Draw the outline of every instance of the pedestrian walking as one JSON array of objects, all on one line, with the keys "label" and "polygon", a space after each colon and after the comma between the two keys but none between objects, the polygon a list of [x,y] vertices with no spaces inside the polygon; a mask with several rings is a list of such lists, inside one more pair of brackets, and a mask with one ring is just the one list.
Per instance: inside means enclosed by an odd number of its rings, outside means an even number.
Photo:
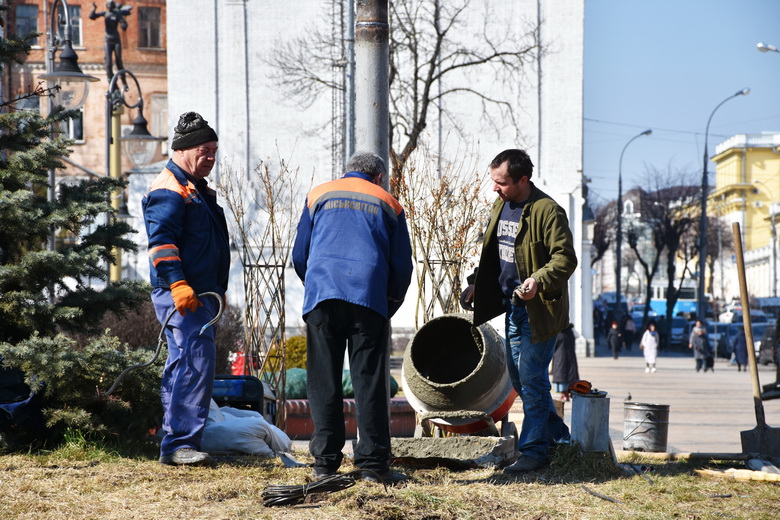
[{"label": "pedestrian walking", "polygon": [[735,339],[734,348],[734,359],[738,367],[738,371],[742,371],[744,366],[745,371],[747,371],[747,363],[748,359],[747,346],[747,341],[744,329],[743,328],[738,331]]},{"label": "pedestrian walking", "polygon": [[593,320],[594,340],[596,345],[598,345],[603,322],[602,314],[600,309],[594,305],[593,312]]},{"label": "pedestrian walking", "polygon": [[314,461],[314,476],[319,479],[336,474],[342,462],[346,436],[343,409],[342,368],[346,348],[357,406],[358,438],[353,460],[364,480],[392,484],[408,480],[405,475],[390,470],[389,375],[389,320],[402,304],[413,274],[412,253],[404,210],[399,202],[381,187],[381,181],[387,170],[384,160],[373,152],[358,152],[349,159],[344,176],[316,187],[308,194],[298,227],[292,257],[296,272],[304,284],[303,316],[307,330],[307,389],[314,429],[309,445]]},{"label": "pedestrian walking", "polygon": [[632,345],[635,335],[636,330],[635,323],[632,316],[627,313],[622,316],[622,323],[621,332],[623,341],[623,345],[626,351],[631,351]]},{"label": "pedestrian walking", "polygon": [[218,135],[198,113],[188,112],[180,116],[171,144],[172,157],[155,180],[142,202],[150,264],[151,297],[158,320],[162,323],[171,315],[166,330],[168,357],[162,374],[161,397],[163,408],[163,427],[165,434],[160,447],[160,463],[174,465],[200,465],[212,463],[209,454],[200,451],[202,434],[208,415],[215,375],[216,353],[213,327],[202,328],[219,313],[220,302],[214,297],[198,298],[200,293],[213,292],[223,299],[228,286],[230,251],[227,226],[223,210],[218,204],[216,192],[208,186],[206,179],[213,167],[218,146]]},{"label": "pedestrian walking", "polygon": [[621,335],[617,321],[612,321],[611,327],[608,332],[606,340],[614,359],[618,359],[622,346],[622,339]]},{"label": "pedestrian walking", "polygon": [[659,333],[656,330],[656,324],[654,320],[649,320],[648,327],[641,338],[639,347],[643,354],[646,364],[645,373],[653,373],[657,372],[656,365],[657,354],[660,341]]},{"label": "pedestrian walking", "polygon": [[714,372],[714,359],[711,347],[707,336],[706,331],[703,327],[694,327],[693,333],[691,337],[691,341],[690,348],[694,351],[695,369],[698,373],[703,368],[705,373],[708,369]]},{"label": "pedestrian walking", "polygon": [[507,362],[511,383],[522,399],[524,417],[518,444],[521,458],[503,470],[510,473],[534,471],[549,463],[549,448],[557,443],[570,440],[569,429],[557,413],[551,395],[551,386],[548,370],[553,354],[556,335],[569,323],[568,282],[578,264],[568,218],[563,208],[532,182],[533,164],[525,150],[509,149],[498,154],[489,165],[489,171],[497,197],[492,207],[490,220],[486,232],[473,290],[474,326],[505,313]]},{"label": "pedestrian walking", "polygon": [[573,324],[570,323],[560,331],[556,337],[553,358],[552,382],[555,386],[555,392],[560,393],[562,402],[570,399],[568,388],[571,383],[580,379],[579,375],[577,359],[575,348],[575,336],[573,328]]}]

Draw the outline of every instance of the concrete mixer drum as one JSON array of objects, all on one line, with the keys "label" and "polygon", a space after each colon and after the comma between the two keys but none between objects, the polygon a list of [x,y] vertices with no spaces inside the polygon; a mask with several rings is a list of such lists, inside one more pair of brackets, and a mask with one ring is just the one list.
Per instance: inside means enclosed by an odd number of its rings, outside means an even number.
[{"label": "concrete mixer drum", "polygon": [[[404,395],[418,414],[420,422],[419,434],[425,436],[462,434],[518,437],[516,426],[508,420],[508,412],[518,395],[511,386],[506,366],[504,341],[492,326],[484,324],[474,328],[470,314],[449,314],[431,320],[422,326],[411,340],[405,352],[402,373]],[[495,424],[501,421],[500,431]]]}]

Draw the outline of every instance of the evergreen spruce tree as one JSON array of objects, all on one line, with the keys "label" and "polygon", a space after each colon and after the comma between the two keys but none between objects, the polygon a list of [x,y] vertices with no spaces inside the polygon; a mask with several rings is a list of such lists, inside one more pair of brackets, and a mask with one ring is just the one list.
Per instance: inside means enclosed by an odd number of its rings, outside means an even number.
[{"label": "evergreen spruce tree", "polygon": [[[114,213],[108,199],[111,191],[124,188],[125,181],[108,177],[91,178],[74,183],[60,183],[54,200],[50,201],[47,192],[49,187],[48,170],[63,167],[62,158],[69,155],[72,142],[56,131],[73,113],[57,108],[45,117],[35,112],[15,109],[13,99],[5,103],[0,114],[0,366],[22,370],[33,389],[45,395],[50,409],[49,424],[69,420],[62,410],[71,411],[71,423],[97,430],[105,430],[105,401],[96,406],[96,386],[111,376],[98,370],[122,370],[129,361],[118,342],[98,333],[99,323],[108,310],[120,314],[148,299],[149,287],[145,282],[131,281],[108,282],[107,266],[115,261],[113,247],[126,251],[135,251],[135,244],[125,236],[134,230],[126,223],[106,216]],[[29,51],[29,36],[0,38],[0,62],[4,76],[11,62],[24,59]],[[96,333],[89,345],[79,345],[66,335],[73,331]],[[47,249],[51,232],[71,240],[59,240],[55,250]],[[40,87],[31,95],[47,95],[48,91]],[[98,368],[93,365],[96,359],[104,361]],[[57,393],[65,390],[69,393],[66,397]]]}]

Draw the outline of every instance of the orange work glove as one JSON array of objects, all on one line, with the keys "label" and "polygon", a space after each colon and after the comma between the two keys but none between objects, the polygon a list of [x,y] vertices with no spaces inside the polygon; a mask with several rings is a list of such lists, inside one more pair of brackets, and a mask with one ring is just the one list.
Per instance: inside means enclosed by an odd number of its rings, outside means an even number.
[{"label": "orange work glove", "polygon": [[174,304],[177,310],[182,316],[185,315],[185,310],[189,310],[191,312],[195,312],[198,307],[204,305],[198,299],[192,288],[187,283],[184,279],[171,284],[170,287]]}]

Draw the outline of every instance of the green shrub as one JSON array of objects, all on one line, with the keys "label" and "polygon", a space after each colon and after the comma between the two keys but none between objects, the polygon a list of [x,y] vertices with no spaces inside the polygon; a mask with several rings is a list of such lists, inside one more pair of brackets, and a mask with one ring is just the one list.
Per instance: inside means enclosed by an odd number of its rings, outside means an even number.
[{"label": "green shrub", "polygon": [[299,335],[288,338],[286,342],[286,368],[306,368],[307,354],[307,346],[306,337],[302,335]]},{"label": "green shrub", "polygon": [[47,338],[36,335],[15,345],[0,344],[0,355],[5,365],[21,369],[26,375],[27,383],[44,397],[43,413],[49,430],[47,445],[57,444],[66,429],[77,430],[86,437],[108,442],[127,443],[138,443],[145,438],[149,429],[159,424],[162,412],[159,397],[162,362],[131,372],[110,397],[104,395],[119,374],[127,367],[148,361],[153,355],[153,348],[130,350],[123,349],[118,339],[105,333],[81,348],[74,340],[63,335]]},{"label": "green shrub", "polygon": [[305,336],[300,335],[290,337],[286,341],[286,345],[285,352],[286,356],[285,361],[285,369],[296,368],[306,368],[306,362],[307,358],[306,351],[307,346]]}]

